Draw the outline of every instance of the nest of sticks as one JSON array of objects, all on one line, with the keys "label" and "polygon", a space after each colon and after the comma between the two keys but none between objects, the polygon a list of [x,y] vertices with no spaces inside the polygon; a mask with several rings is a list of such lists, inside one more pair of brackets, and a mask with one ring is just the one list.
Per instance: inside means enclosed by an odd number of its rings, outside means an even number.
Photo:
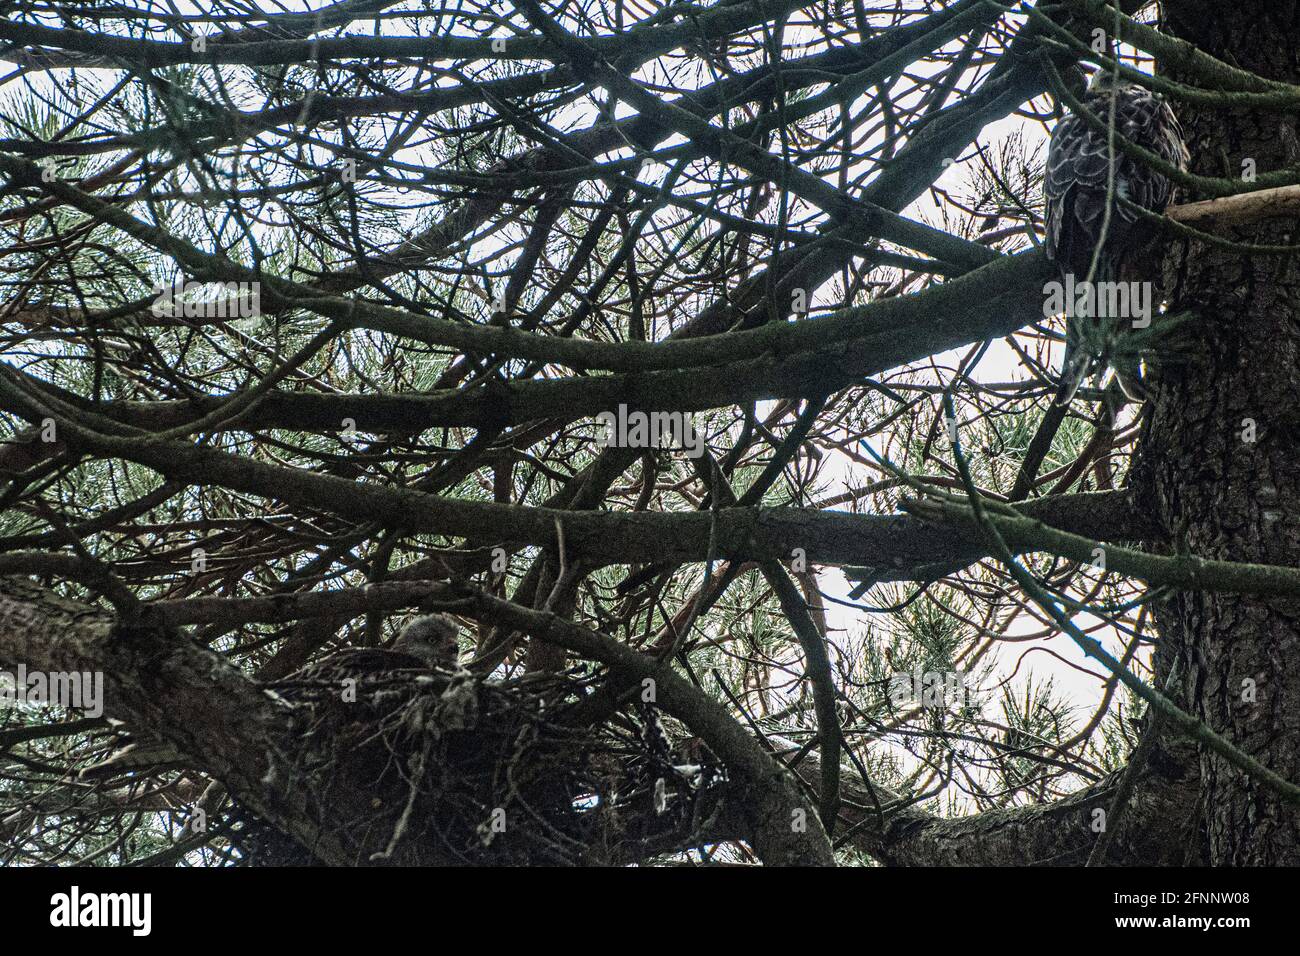
[{"label": "nest of sticks", "polygon": [[[575,707],[590,695],[591,680],[576,672],[488,682],[462,670],[455,672],[396,672],[359,678],[353,687],[329,680],[282,682],[268,687],[293,704],[297,748],[282,767],[294,792],[305,796],[312,816],[347,845],[356,865],[600,865],[638,861],[662,848],[690,845],[693,833],[706,831],[718,816],[725,774],[674,761],[658,718],[643,708],[614,710],[595,725],[575,718]],[[247,865],[309,865],[319,862],[316,853],[243,808],[236,807],[235,841]]]}]

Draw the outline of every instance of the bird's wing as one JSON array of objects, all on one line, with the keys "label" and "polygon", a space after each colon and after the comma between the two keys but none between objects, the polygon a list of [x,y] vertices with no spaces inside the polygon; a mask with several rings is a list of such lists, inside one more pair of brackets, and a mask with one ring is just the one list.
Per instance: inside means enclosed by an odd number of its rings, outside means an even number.
[{"label": "bird's wing", "polygon": [[423,670],[427,667],[418,657],[396,650],[381,648],[349,648],[335,652],[316,662],[307,665],[289,676],[286,681],[334,681],[406,670]]},{"label": "bird's wing", "polygon": [[1050,143],[1044,181],[1044,193],[1046,209],[1046,253],[1067,271],[1079,272],[1085,258],[1090,255],[1105,212],[1105,199],[1109,166],[1107,144],[1077,116],[1069,114],[1054,129]]},{"label": "bird's wing", "polygon": [[[1131,87],[1120,92],[1115,98],[1115,124],[1117,144],[1114,148],[1116,189],[1140,207],[1160,211],[1168,203],[1172,189],[1167,177],[1123,151],[1117,143],[1123,140],[1146,148],[1176,167],[1185,168],[1187,155],[1180,124],[1162,96],[1140,87]],[[1070,114],[1062,119],[1053,131],[1048,156],[1044,190],[1047,201],[1062,200],[1071,189],[1107,190],[1112,149],[1107,133],[1092,128],[1080,117]],[[1085,105],[1102,120],[1108,119],[1111,105],[1109,93],[1086,97]]]},{"label": "bird's wing", "polygon": [[[1156,94],[1143,90],[1125,104],[1122,130],[1125,136],[1153,152],[1164,161],[1179,169],[1186,169],[1188,154],[1180,124],[1167,102]],[[1129,199],[1144,209],[1160,212],[1172,201],[1176,186],[1163,173],[1135,160],[1130,160],[1126,171],[1130,182]]]},{"label": "bird's wing", "polygon": [[[1106,195],[1111,185],[1112,156],[1114,193],[1145,209],[1161,212],[1172,199],[1174,186],[1165,175],[1123,152],[1118,145],[1120,138],[1144,147],[1178,168],[1186,167],[1187,153],[1177,119],[1162,97],[1139,86],[1120,90],[1114,101],[1116,142],[1113,147],[1106,132],[1095,130],[1074,113],[1063,118],[1052,133],[1044,182],[1046,213],[1046,252],[1067,271],[1085,271],[1105,222],[1107,237],[1119,246],[1139,217],[1135,211],[1116,204],[1111,209],[1108,223]],[[1109,92],[1086,97],[1085,104],[1097,117],[1108,118],[1112,106]]]}]

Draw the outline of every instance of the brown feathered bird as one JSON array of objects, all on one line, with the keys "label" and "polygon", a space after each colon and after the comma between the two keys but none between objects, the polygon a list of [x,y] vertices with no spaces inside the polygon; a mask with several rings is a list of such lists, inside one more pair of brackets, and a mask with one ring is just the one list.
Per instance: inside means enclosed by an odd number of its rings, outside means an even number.
[{"label": "brown feathered bird", "polygon": [[286,678],[286,682],[319,681],[339,681],[393,671],[436,668],[446,670],[454,669],[459,661],[459,627],[451,617],[439,614],[425,614],[413,618],[404,625],[398,637],[389,648],[348,648],[332,653],[319,661],[308,665]]},{"label": "brown feathered bird", "polygon": [[[1092,76],[1082,103],[1095,116],[1108,124],[1113,105],[1115,144],[1106,131],[1095,129],[1079,116],[1070,113],[1058,123],[1051,135],[1044,185],[1045,211],[1045,252],[1058,267],[1063,280],[1102,282],[1135,281],[1148,278],[1152,268],[1147,261],[1154,232],[1137,211],[1116,200],[1116,196],[1150,212],[1161,213],[1172,202],[1176,188],[1166,175],[1122,151],[1122,140],[1145,148],[1173,167],[1186,170],[1189,156],[1178,119],[1160,95],[1103,69]],[[1122,385],[1140,375],[1136,357],[1115,346],[1125,330],[1122,316],[1068,316],[1063,378],[1072,392],[1084,378],[1114,364]]]}]

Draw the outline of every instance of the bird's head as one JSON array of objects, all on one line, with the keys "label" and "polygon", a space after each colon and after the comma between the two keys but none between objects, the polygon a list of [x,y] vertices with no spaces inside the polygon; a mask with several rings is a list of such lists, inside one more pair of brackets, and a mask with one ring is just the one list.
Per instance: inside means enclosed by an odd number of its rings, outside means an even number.
[{"label": "bird's head", "polygon": [[403,627],[392,648],[419,658],[430,666],[447,668],[456,665],[459,657],[459,627],[451,617],[439,614],[425,614],[410,619]]},{"label": "bird's head", "polygon": [[1135,85],[1123,75],[1115,75],[1111,69],[1104,68],[1094,71],[1089,78],[1086,93],[1090,96],[1128,89]]}]

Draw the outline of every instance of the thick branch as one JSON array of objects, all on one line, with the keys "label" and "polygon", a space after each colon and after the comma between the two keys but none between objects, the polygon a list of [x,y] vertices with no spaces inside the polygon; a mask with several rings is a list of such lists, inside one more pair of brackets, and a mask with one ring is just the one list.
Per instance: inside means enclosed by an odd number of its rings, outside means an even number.
[{"label": "thick branch", "polygon": [[103,673],[105,712],[137,728],[158,734],[192,762],[223,782],[240,801],[314,851],[326,862],[345,864],[353,862],[344,842],[324,828],[309,807],[307,796],[292,785],[287,757],[294,749],[283,707],[221,657],[164,628],[127,626],[110,613],[62,597],[21,578],[0,576],[0,660],[48,672]]}]

